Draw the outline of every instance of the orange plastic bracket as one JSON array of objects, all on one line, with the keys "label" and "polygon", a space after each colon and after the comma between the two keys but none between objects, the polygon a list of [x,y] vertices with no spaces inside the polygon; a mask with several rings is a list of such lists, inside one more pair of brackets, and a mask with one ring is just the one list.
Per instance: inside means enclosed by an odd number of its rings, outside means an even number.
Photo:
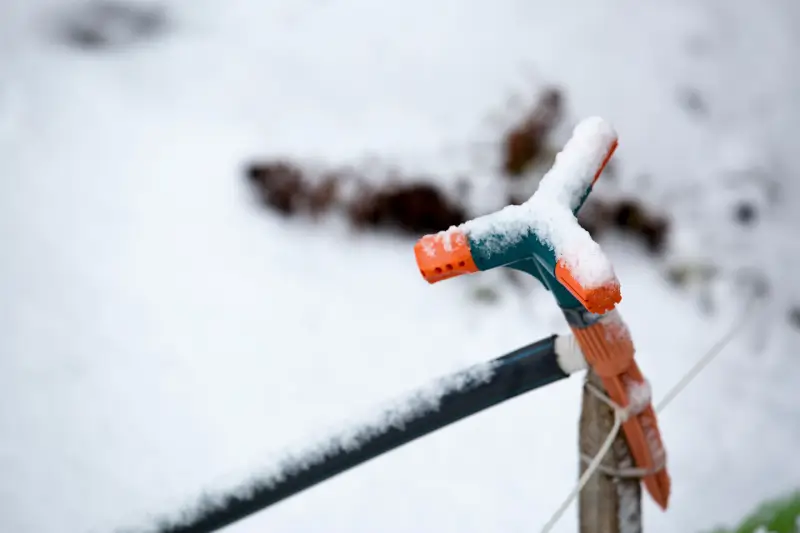
[{"label": "orange plastic bracket", "polygon": [[[588,363],[601,379],[611,401],[624,408],[631,404],[631,387],[645,384],[645,379],[634,359],[634,347],[629,332],[615,309],[602,317],[594,323],[583,327],[571,323],[571,328],[581,348]],[[666,466],[666,455],[656,417],[652,404],[648,401],[646,407],[641,411],[623,422],[622,427],[636,466],[647,472],[643,479],[646,489],[656,503],[663,509],[667,508],[670,494],[671,482]]]}]

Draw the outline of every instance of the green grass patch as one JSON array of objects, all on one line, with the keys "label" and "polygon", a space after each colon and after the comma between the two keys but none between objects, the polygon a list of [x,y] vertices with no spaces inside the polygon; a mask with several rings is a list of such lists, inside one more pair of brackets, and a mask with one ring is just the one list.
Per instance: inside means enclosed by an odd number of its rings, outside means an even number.
[{"label": "green grass patch", "polygon": [[719,528],[709,533],[759,533],[763,532],[774,533],[800,533],[800,489],[787,496],[765,502],[743,520],[740,525],[733,529]]}]

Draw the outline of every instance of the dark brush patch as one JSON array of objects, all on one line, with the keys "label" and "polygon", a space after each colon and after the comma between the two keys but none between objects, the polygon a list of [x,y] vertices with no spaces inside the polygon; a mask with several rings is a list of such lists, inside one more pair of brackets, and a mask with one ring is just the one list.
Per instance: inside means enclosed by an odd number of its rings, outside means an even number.
[{"label": "dark brush patch", "polygon": [[416,235],[441,231],[464,222],[469,219],[466,208],[448,197],[442,190],[427,182],[413,182],[405,184],[394,184],[381,189],[363,192],[356,202],[348,206],[347,211],[352,222],[359,228],[374,227],[395,228]]},{"label": "dark brush patch", "polygon": [[621,231],[635,236],[641,239],[649,252],[656,254],[663,252],[668,237],[669,223],[666,218],[652,213],[640,202],[632,199],[627,199],[611,203],[608,207],[608,213],[611,218],[613,227]]},{"label": "dark brush patch", "polygon": [[503,160],[502,169],[506,176],[512,178],[520,178],[540,155],[548,142],[550,134],[562,119],[563,115],[563,95],[561,91],[555,88],[548,88],[541,95],[531,111],[524,117],[520,123],[505,134],[503,140]]},{"label": "dark brush patch", "polygon": [[756,208],[752,203],[746,202],[741,202],[734,208],[734,218],[737,223],[743,226],[749,226],[754,224],[757,220],[758,213]]},{"label": "dark brush patch", "polygon": [[260,201],[265,205],[284,215],[293,215],[301,206],[301,202],[308,194],[307,187],[300,169],[291,163],[282,161],[277,161],[264,164],[253,164],[248,166],[246,170],[246,176],[259,194]]},{"label": "dark brush patch", "polygon": [[86,50],[104,50],[117,48],[152,39],[166,33],[169,26],[166,9],[161,4],[151,4],[147,5],[108,0],[95,0],[90,2],[71,7],[55,17],[54,29],[57,40],[71,47]]},{"label": "dark brush patch", "polygon": [[790,309],[788,313],[788,319],[791,326],[795,329],[800,330],[800,306],[795,306]]},{"label": "dark brush patch", "polygon": [[[287,159],[251,163],[244,171],[263,205],[285,216],[302,216],[316,218],[334,209],[345,214],[353,226],[360,230],[396,230],[414,237],[447,229],[480,215],[468,207],[467,198],[471,189],[471,180],[465,176],[459,180],[453,195],[424,176],[404,175],[399,169],[393,169],[380,186],[369,184],[366,173],[353,168],[331,170],[320,176],[310,176],[300,164]],[[503,152],[503,171],[495,185],[506,192],[506,205],[519,205],[529,199],[511,191],[524,180],[537,179],[525,172],[537,159],[554,153],[549,137],[562,118],[564,96],[558,89],[550,88],[543,92],[534,106],[501,140],[500,145]],[[668,220],[651,212],[639,201],[628,199],[609,201],[591,197],[578,216],[579,223],[596,239],[611,231],[635,236],[651,252],[657,254],[663,252],[669,232]],[[346,187],[351,191],[346,195],[341,193]]]},{"label": "dark brush patch", "polygon": [[[354,226],[359,229],[372,228],[398,229],[406,233],[416,235],[443,230],[466,221],[468,214],[462,203],[446,194],[439,188],[423,180],[409,178],[379,187],[368,185],[364,179],[349,172],[335,171],[327,173],[313,185],[298,165],[285,161],[276,161],[251,164],[245,170],[246,177],[257,192],[263,204],[284,215],[303,214],[316,217],[334,208],[342,210]],[[339,194],[346,182],[355,187],[355,193],[347,197]]]},{"label": "dark brush patch", "polygon": [[677,97],[679,106],[689,114],[696,116],[707,116],[709,109],[708,102],[698,89],[690,87],[683,87],[677,91]]}]

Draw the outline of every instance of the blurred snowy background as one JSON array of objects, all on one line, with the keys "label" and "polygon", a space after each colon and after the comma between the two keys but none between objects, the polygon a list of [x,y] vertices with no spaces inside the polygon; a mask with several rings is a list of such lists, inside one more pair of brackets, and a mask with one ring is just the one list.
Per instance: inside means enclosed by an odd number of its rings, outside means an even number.
[{"label": "blurred snowy background", "polygon": [[[800,4],[793,0],[623,0],[378,2],[365,0],[132,0],[112,8],[68,0],[4,0],[0,5],[0,494],[0,531],[12,533],[101,532],[139,524],[191,502],[204,490],[220,491],[279,459],[288,449],[345,426],[387,400],[448,371],[500,354],[566,327],[553,303],[539,290],[519,289],[487,274],[428,287],[414,265],[412,237],[354,231],[338,216],[316,222],[284,217],[259,205],[241,174],[245,163],[259,157],[290,157],[332,166],[368,165],[377,158],[410,172],[429,172],[442,179],[472,174],[478,199],[494,195],[491,161],[470,147],[490,145],[545,84],[562,88],[567,108],[564,131],[584,116],[601,115],[619,130],[614,189],[670,216],[669,246],[654,257],[621,235],[602,238],[623,285],[623,310],[657,399],[725,332],[754,292],[761,298],[737,341],[660,417],[675,488],[668,513],[645,503],[647,533],[690,533],[736,522],[759,501],[800,487],[800,356],[800,283],[794,279],[799,245],[800,158],[796,150],[800,120]],[[525,532],[539,529],[575,483],[580,379],[576,377],[474,417],[359,468],[230,528],[230,532]],[[569,512],[556,531],[576,531],[575,513]],[[493,299],[474,297],[489,284]]]}]

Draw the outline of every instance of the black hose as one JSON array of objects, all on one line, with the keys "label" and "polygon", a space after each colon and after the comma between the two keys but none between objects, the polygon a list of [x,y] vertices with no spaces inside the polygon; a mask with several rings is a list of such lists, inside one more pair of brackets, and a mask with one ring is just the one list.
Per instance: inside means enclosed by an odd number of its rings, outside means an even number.
[{"label": "black hose", "polygon": [[485,380],[474,380],[475,368],[470,368],[445,378],[446,382],[464,377],[465,386],[445,393],[441,398],[437,408],[420,412],[417,416],[404,420],[402,427],[391,426],[381,431],[371,432],[357,448],[331,447],[330,453],[305,461],[301,457],[295,464],[304,466],[289,467],[278,481],[272,478],[254,481],[237,492],[197,505],[194,510],[173,521],[163,521],[154,529],[158,533],[211,533],[262,510],[349,469],[448,425],[527,392],[569,376],[559,365],[555,351],[555,335],[518,349],[491,362],[492,374]]}]

